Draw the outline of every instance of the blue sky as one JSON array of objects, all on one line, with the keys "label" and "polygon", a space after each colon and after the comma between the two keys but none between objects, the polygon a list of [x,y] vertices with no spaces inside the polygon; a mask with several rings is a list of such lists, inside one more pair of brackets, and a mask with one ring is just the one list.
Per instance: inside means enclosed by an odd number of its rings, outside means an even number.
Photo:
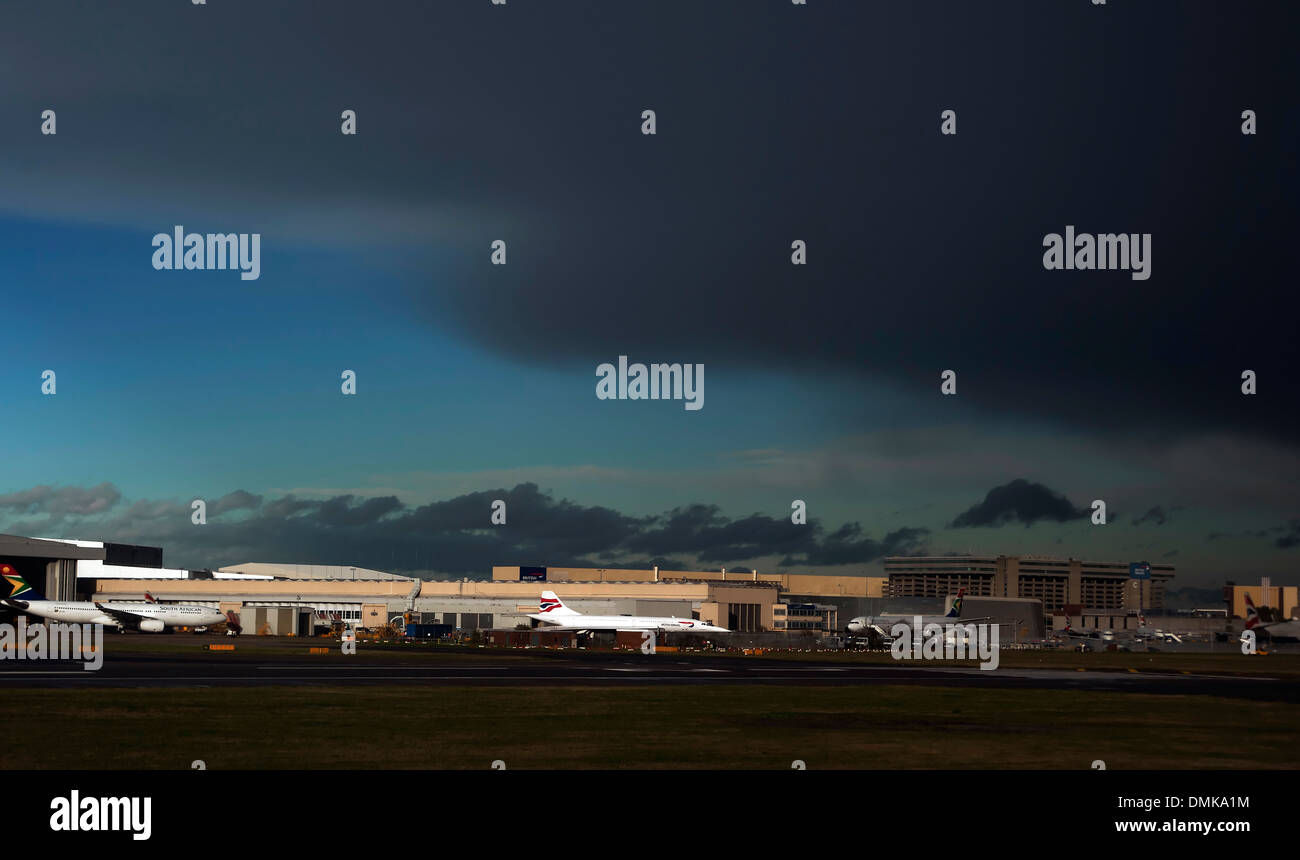
[{"label": "blue sky", "polygon": [[[359,19],[348,2],[266,3],[196,9],[147,0],[118,9],[37,4],[0,9],[0,280],[5,316],[0,363],[7,468],[0,477],[0,530],[164,545],[169,563],[208,567],[249,560],[345,563],[484,575],[493,564],[645,563],[876,572],[887,553],[983,551],[1175,562],[1183,585],[1292,575],[1300,528],[1293,239],[1297,120],[1277,69],[1296,65],[1283,8],[1246,8],[1173,35],[1155,10],[1128,8],[1123,29],[1109,27],[1085,4],[956,4],[938,19],[904,4],[694,5],[688,34],[663,4],[592,10],[558,3],[491,8],[394,2],[384,18]],[[1041,239],[1068,226],[1153,234],[1153,277],[1137,283],[1124,272],[1045,272]],[[234,271],[153,271],[151,236],[180,224],[193,231],[262,234],[261,278],[243,282]],[[705,364],[705,405],[597,400],[595,367],[623,353],[632,361]],[[1202,62],[1207,38],[1248,41],[1254,48],[1228,69]],[[515,504],[507,530],[485,526],[492,498]],[[189,500],[207,499],[215,513],[204,532],[189,524]],[[1239,133],[1243,103],[1268,117],[1255,137]],[[1100,497],[1112,510],[1105,528],[1079,514]],[[958,109],[959,135],[939,135],[939,111]],[[808,502],[809,527],[789,529],[792,500]],[[958,395],[939,394],[940,371],[958,370]],[[342,108],[358,111],[358,135],[339,134]],[[39,115],[57,108],[58,134],[39,135]],[[509,264],[490,265],[490,243],[508,240]],[[790,265],[793,238],[808,242],[808,266]],[[1240,394],[1242,368],[1258,371],[1258,394]],[[58,372],[58,395],[39,394],[44,369]],[[342,370],[358,373],[357,396],[340,394]],[[645,108],[657,110],[659,133],[639,133]]]}]

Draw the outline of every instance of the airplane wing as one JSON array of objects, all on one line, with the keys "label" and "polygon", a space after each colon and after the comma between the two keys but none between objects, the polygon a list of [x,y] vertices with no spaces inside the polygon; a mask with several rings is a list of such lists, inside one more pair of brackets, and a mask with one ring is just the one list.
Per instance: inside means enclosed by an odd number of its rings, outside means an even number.
[{"label": "airplane wing", "polygon": [[124,626],[129,626],[137,629],[141,621],[150,620],[145,616],[118,609],[111,609],[96,601],[95,607],[105,614],[111,617]]}]

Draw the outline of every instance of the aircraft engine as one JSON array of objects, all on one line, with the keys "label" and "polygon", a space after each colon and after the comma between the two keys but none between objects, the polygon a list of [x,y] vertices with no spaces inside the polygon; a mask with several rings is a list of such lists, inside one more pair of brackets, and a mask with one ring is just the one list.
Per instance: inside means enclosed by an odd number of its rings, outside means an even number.
[{"label": "aircraft engine", "polygon": [[156,619],[147,619],[139,622],[139,630],[143,632],[149,632],[154,633],[163,631],[165,627],[164,623],[160,620]]}]

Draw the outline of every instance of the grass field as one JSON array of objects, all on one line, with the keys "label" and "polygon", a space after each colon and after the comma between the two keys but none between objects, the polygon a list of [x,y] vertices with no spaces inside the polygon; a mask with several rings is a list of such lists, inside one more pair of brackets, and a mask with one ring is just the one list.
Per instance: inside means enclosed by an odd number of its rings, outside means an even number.
[{"label": "grass field", "polygon": [[21,727],[22,743],[0,746],[0,767],[8,769],[186,769],[198,758],[210,769],[447,768],[487,769],[498,758],[509,768],[650,769],[662,768],[787,769],[799,758],[811,769],[1010,768],[1085,770],[1098,758],[1110,769],[1300,768],[1300,750],[1293,741],[1300,705],[1193,696],[1046,690],[979,690],[908,686],[801,687],[752,685],[627,688],[395,687],[279,687],[188,689],[11,689],[0,701],[0,720]]}]

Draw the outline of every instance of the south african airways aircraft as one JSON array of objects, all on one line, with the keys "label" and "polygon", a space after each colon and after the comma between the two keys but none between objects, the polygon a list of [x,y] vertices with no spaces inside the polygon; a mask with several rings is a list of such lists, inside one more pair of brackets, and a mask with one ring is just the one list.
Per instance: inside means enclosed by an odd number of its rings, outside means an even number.
[{"label": "south african airways aircraft", "polygon": [[59,622],[100,624],[145,632],[162,632],[165,628],[178,626],[195,627],[210,625],[228,620],[227,615],[212,607],[148,602],[118,602],[46,601],[20,576],[6,564],[0,567],[0,574],[14,589],[2,603],[14,610]]},{"label": "south african airways aircraft", "polygon": [[564,605],[553,591],[543,591],[539,607],[539,613],[527,616],[555,629],[579,631],[647,631],[713,633],[726,633],[730,631],[722,627],[706,624],[698,620],[670,617],[631,616],[627,615],[603,616],[581,614]]},{"label": "south african airways aircraft", "polygon": [[920,618],[920,625],[934,624],[959,623],[964,624],[990,620],[990,617],[966,618],[961,616],[962,606],[966,589],[960,588],[952,606],[945,615],[904,615],[896,613],[877,616],[859,616],[851,619],[846,626],[846,631],[852,636],[867,636],[873,633],[879,636],[887,636],[892,625],[899,622],[913,624],[915,618]]}]

